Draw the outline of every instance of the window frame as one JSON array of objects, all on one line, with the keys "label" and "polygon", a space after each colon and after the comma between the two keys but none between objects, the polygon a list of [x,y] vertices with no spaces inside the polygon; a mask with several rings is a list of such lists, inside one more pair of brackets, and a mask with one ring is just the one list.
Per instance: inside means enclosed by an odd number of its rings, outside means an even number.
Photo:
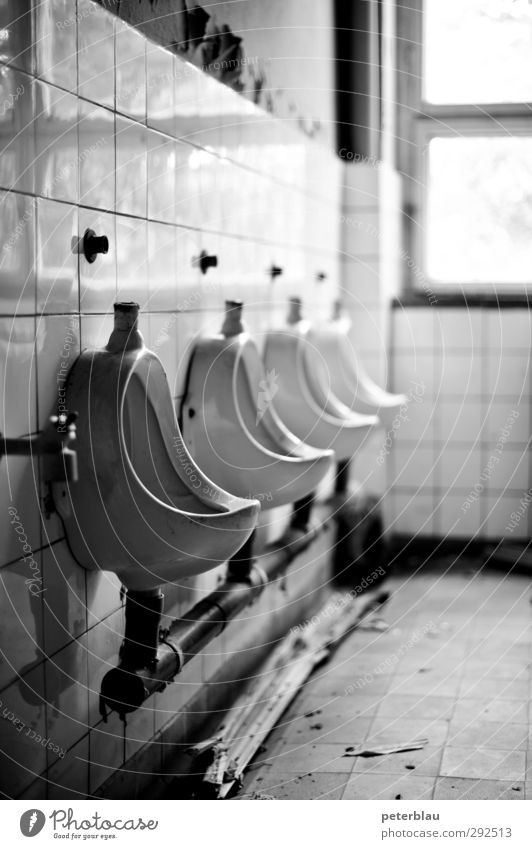
[{"label": "window frame", "polygon": [[424,289],[435,293],[440,301],[447,296],[455,301],[457,296],[502,299],[506,296],[514,302],[517,295],[527,302],[532,292],[532,267],[530,280],[526,282],[491,282],[475,283],[437,280],[429,277],[425,252],[425,237],[427,221],[427,181],[428,159],[426,153],[430,140],[437,137],[478,136],[532,135],[532,103],[435,104],[423,99],[424,56],[425,52],[423,16],[425,9],[425,0],[397,0],[397,13],[396,28],[398,38],[397,61],[397,131],[396,162],[403,179],[403,204],[402,245],[413,259],[415,268],[422,270],[423,284],[408,269],[403,272],[403,292],[414,301],[419,301]]}]

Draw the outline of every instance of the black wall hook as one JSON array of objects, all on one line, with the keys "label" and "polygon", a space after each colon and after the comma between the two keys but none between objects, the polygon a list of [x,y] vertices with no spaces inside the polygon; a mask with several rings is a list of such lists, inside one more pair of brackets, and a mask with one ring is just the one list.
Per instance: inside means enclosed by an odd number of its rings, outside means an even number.
[{"label": "black wall hook", "polygon": [[96,259],[98,254],[107,254],[109,250],[109,239],[105,236],[97,236],[94,230],[87,228],[83,237],[83,253],[86,259],[89,263],[93,263]]},{"label": "black wall hook", "polygon": [[267,269],[268,273],[272,280],[272,281],[277,277],[281,276],[283,273],[283,268],[274,264],[273,264]]},{"label": "black wall hook", "polygon": [[215,255],[209,255],[205,249],[197,256],[192,258],[192,267],[199,267],[202,273],[206,274],[209,268],[214,268],[218,266],[218,257]]}]

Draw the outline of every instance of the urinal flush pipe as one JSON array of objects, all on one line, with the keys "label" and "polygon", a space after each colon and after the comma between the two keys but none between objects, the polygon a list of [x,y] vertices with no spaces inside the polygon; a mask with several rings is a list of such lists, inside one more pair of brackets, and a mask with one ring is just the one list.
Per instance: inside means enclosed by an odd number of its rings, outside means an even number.
[{"label": "urinal flush pipe", "polygon": [[117,353],[129,350],[140,349],[144,347],[144,340],[142,335],[138,328],[139,304],[135,302],[119,302],[114,304],[114,327],[106,347],[107,350],[112,353]]},{"label": "urinal flush pipe", "polygon": [[122,718],[142,705],[152,694],[163,690],[202,649],[222,632],[229,622],[258,597],[266,584],[273,582],[282,576],[298,555],[307,549],[328,527],[327,518],[307,529],[290,526],[278,540],[271,544],[256,559],[245,582],[229,578],[218,588],[191,608],[181,619],[175,620],[161,636],[156,658],[149,666],[127,667],[122,660],[118,666],[106,673],[102,681],[100,703],[102,715],[106,716],[106,709],[116,710]]},{"label": "urinal flush pipe", "polygon": [[346,495],[348,491],[351,462],[351,458],[337,461],[336,469],[335,486],[335,495]]},{"label": "urinal flush pipe", "polygon": [[164,597],[159,589],[145,591],[128,591],[126,596],[125,613],[125,635],[121,653],[121,660],[124,666],[135,669],[140,666],[150,667],[156,663],[159,640],[159,636]]},{"label": "urinal flush pipe", "polygon": [[250,583],[254,564],[253,550],[254,548],[255,531],[253,531],[239,551],[228,561],[227,580],[231,581]]},{"label": "urinal flush pipe", "polygon": [[290,325],[294,325],[302,320],[302,301],[300,297],[291,297],[289,300],[289,308],[287,318],[287,323]]},{"label": "urinal flush pipe", "polygon": [[297,529],[305,530],[309,527],[313,505],[314,505],[317,493],[313,492],[308,495],[295,502],[293,506],[291,521],[291,527]]},{"label": "urinal flush pipe", "polygon": [[240,300],[225,300],[225,317],[222,325],[221,332],[226,338],[232,337],[244,332],[244,327],[242,321],[243,302]]}]

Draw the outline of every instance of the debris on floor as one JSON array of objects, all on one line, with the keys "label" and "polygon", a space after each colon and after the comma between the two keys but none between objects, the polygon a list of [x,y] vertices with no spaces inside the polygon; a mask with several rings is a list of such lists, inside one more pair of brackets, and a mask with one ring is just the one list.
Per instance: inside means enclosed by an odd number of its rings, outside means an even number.
[{"label": "debris on floor", "polygon": [[[211,754],[211,761],[203,775],[201,792],[212,798],[222,799],[241,784],[244,772],[272,729],[284,713],[314,669],[323,662],[347,635],[351,633],[368,613],[378,608],[388,600],[389,594],[381,590],[352,597],[346,604],[345,594],[335,593],[329,597],[322,609],[300,628],[295,628],[281,641],[254,678],[254,685],[239,698],[225,716],[214,735],[191,748],[188,752],[195,761]],[[330,609],[337,611],[336,618],[331,622]],[[314,727],[319,730],[322,723],[316,723]]]},{"label": "debris on floor", "polygon": [[429,743],[428,739],[424,738],[403,743],[376,745],[372,745],[368,743],[358,747],[349,747],[345,750],[344,757],[371,757],[387,755],[402,752],[412,751],[422,749]]}]

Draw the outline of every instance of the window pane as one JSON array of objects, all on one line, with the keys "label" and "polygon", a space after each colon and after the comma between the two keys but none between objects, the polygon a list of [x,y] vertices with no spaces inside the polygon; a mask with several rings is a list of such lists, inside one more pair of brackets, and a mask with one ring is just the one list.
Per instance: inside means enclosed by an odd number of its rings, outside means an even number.
[{"label": "window pane", "polygon": [[532,136],[502,137],[436,138],[429,143],[428,154],[426,244],[426,260],[428,276],[434,281],[468,283],[532,282]]},{"label": "window pane", "polygon": [[527,0],[425,0],[424,98],[431,103],[497,103],[532,102],[532,4]]}]

